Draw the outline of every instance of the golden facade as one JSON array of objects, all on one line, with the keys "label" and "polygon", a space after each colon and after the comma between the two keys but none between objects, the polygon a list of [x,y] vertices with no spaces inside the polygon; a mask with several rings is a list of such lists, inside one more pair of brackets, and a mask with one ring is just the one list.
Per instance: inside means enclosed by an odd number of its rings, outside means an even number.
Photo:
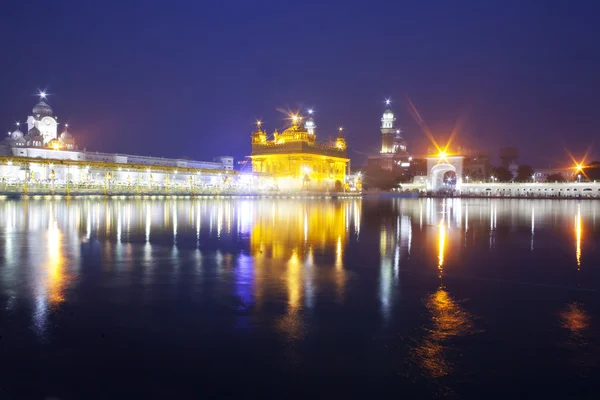
[{"label": "golden facade", "polygon": [[301,118],[293,115],[291,125],[281,133],[275,130],[272,139],[268,139],[266,131],[262,130],[260,123],[257,123],[257,129],[252,135],[252,166],[253,172],[267,173],[272,175],[278,188],[285,189],[296,189],[300,188],[322,190],[341,191],[345,185],[347,164],[349,160],[346,156],[346,143],[341,128],[336,140],[328,143],[317,143],[312,121],[312,118],[302,127]]}]

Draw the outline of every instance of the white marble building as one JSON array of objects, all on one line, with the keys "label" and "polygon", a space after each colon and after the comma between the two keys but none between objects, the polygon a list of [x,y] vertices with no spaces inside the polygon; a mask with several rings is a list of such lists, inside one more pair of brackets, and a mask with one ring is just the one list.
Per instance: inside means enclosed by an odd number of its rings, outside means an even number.
[{"label": "white marble building", "polygon": [[[27,119],[27,133],[23,133],[19,123],[14,131],[8,133],[8,137],[0,142],[0,157],[6,158],[2,163],[2,179],[17,180],[27,180],[32,179],[41,180],[50,179],[51,172],[58,179],[76,179],[75,175],[67,171],[67,166],[61,166],[61,162],[68,161],[74,161],[69,168],[75,170],[79,162],[86,163],[102,163],[101,171],[114,171],[130,170],[132,175],[136,175],[135,171],[139,171],[141,166],[149,170],[155,167],[166,168],[197,169],[223,171],[232,171],[234,164],[233,157],[218,157],[211,161],[200,161],[184,159],[174,159],[113,153],[104,153],[78,150],[74,136],[68,130],[68,124],[64,125],[63,131],[59,134],[59,122],[42,92],[39,102],[33,108],[31,114]],[[25,163],[23,159],[32,159]],[[157,172],[158,176],[165,175]]]}]

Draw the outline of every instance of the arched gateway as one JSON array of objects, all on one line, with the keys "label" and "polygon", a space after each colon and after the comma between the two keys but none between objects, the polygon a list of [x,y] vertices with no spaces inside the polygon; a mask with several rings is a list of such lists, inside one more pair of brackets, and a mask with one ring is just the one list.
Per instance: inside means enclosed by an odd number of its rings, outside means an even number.
[{"label": "arched gateway", "polygon": [[[427,162],[428,174],[427,189],[430,191],[438,191],[445,188],[459,189],[462,182],[464,156],[447,156],[443,157],[439,156],[437,157],[428,157]],[[444,176],[448,173],[455,174],[455,178],[444,183]]]}]

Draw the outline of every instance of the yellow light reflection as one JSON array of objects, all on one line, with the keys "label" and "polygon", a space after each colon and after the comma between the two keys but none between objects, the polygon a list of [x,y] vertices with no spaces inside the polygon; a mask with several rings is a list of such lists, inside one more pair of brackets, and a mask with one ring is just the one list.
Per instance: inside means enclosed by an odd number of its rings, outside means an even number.
[{"label": "yellow light reflection", "polygon": [[53,305],[59,304],[64,301],[64,291],[68,278],[64,270],[64,258],[62,252],[62,234],[59,229],[56,221],[52,221],[48,231],[47,250],[47,277],[46,284],[49,302]]},{"label": "yellow light reflection", "polygon": [[288,304],[290,313],[296,311],[300,307],[301,303],[301,298],[302,294],[301,287],[301,264],[298,255],[297,249],[294,249],[288,263],[287,272],[287,281],[286,279],[288,290]]},{"label": "yellow light reflection", "polygon": [[446,243],[446,232],[445,227],[442,220],[439,225],[438,248],[438,263],[439,277],[442,277],[444,261],[444,254]]},{"label": "yellow light reflection", "polygon": [[581,264],[581,239],[582,233],[581,212],[579,205],[577,215],[575,221],[576,246],[576,257],[578,269],[579,271]]},{"label": "yellow light reflection", "polygon": [[570,303],[564,311],[562,311],[559,315],[561,319],[561,326],[575,334],[579,333],[588,326],[589,322],[589,318],[585,312],[578,303]]},{"label": "yellow light reflection", "polygon": [[448,359],[447,353],[450,349],[449,341],[455,337],[475,333],[474,329],[473,318],[468,312],[464,311],[445,289],[444,287],[440,287],[437,291],[426,298],[425,303],[431,317],[432,327],[429,329],[425,329],[426,334],[421,342],[412,351],[412,355],[416,361],[426,372],[431,378],[440,378],[449,375],[453,369],[453,365]]}]

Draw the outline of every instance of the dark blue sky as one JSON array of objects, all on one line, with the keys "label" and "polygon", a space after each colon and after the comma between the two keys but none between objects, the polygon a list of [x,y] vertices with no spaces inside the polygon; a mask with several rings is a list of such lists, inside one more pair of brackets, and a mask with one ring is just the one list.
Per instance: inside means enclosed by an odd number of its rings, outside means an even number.
[{"label": "dark blue sky", "polygon": [[250,154],[250,134],[255,117],[261,117],[269,130],[283,127],[283,116],[276,107],[315,107],[319,138],[325,140],[341,123],[345,128],[354,165],[364,162],[367,152],[377,152],[380,145],[379,125],[385,97],[392,97],[398,121],[413,152],[424,152],[429,143],[409,113],[405,98],[409,95],[436,136],[446,137],[459,117],[468,116],[457,140],[473,147],[489,149],[496,158],[500,146],[516,145],[521,148],[521,161],[540,166],[566,159],[564,147],[581,156],[599,134],[600,36],[597,26],[598,6],[592,1],[305,1],[301,2],[226,0],[216,1],[120,1],[95,2],[68,0],[54,1],[6,0],[0,7],[0,47],[2,51],[2,77],[0,81],[0,124],[6,132],[17,118],[24,121],[35,101],[36,88],[47,88],[51,96],[49,101],[62,122],[69,120],[81,146],[92,150],[207,159],[217,155],[244,156]]}]

